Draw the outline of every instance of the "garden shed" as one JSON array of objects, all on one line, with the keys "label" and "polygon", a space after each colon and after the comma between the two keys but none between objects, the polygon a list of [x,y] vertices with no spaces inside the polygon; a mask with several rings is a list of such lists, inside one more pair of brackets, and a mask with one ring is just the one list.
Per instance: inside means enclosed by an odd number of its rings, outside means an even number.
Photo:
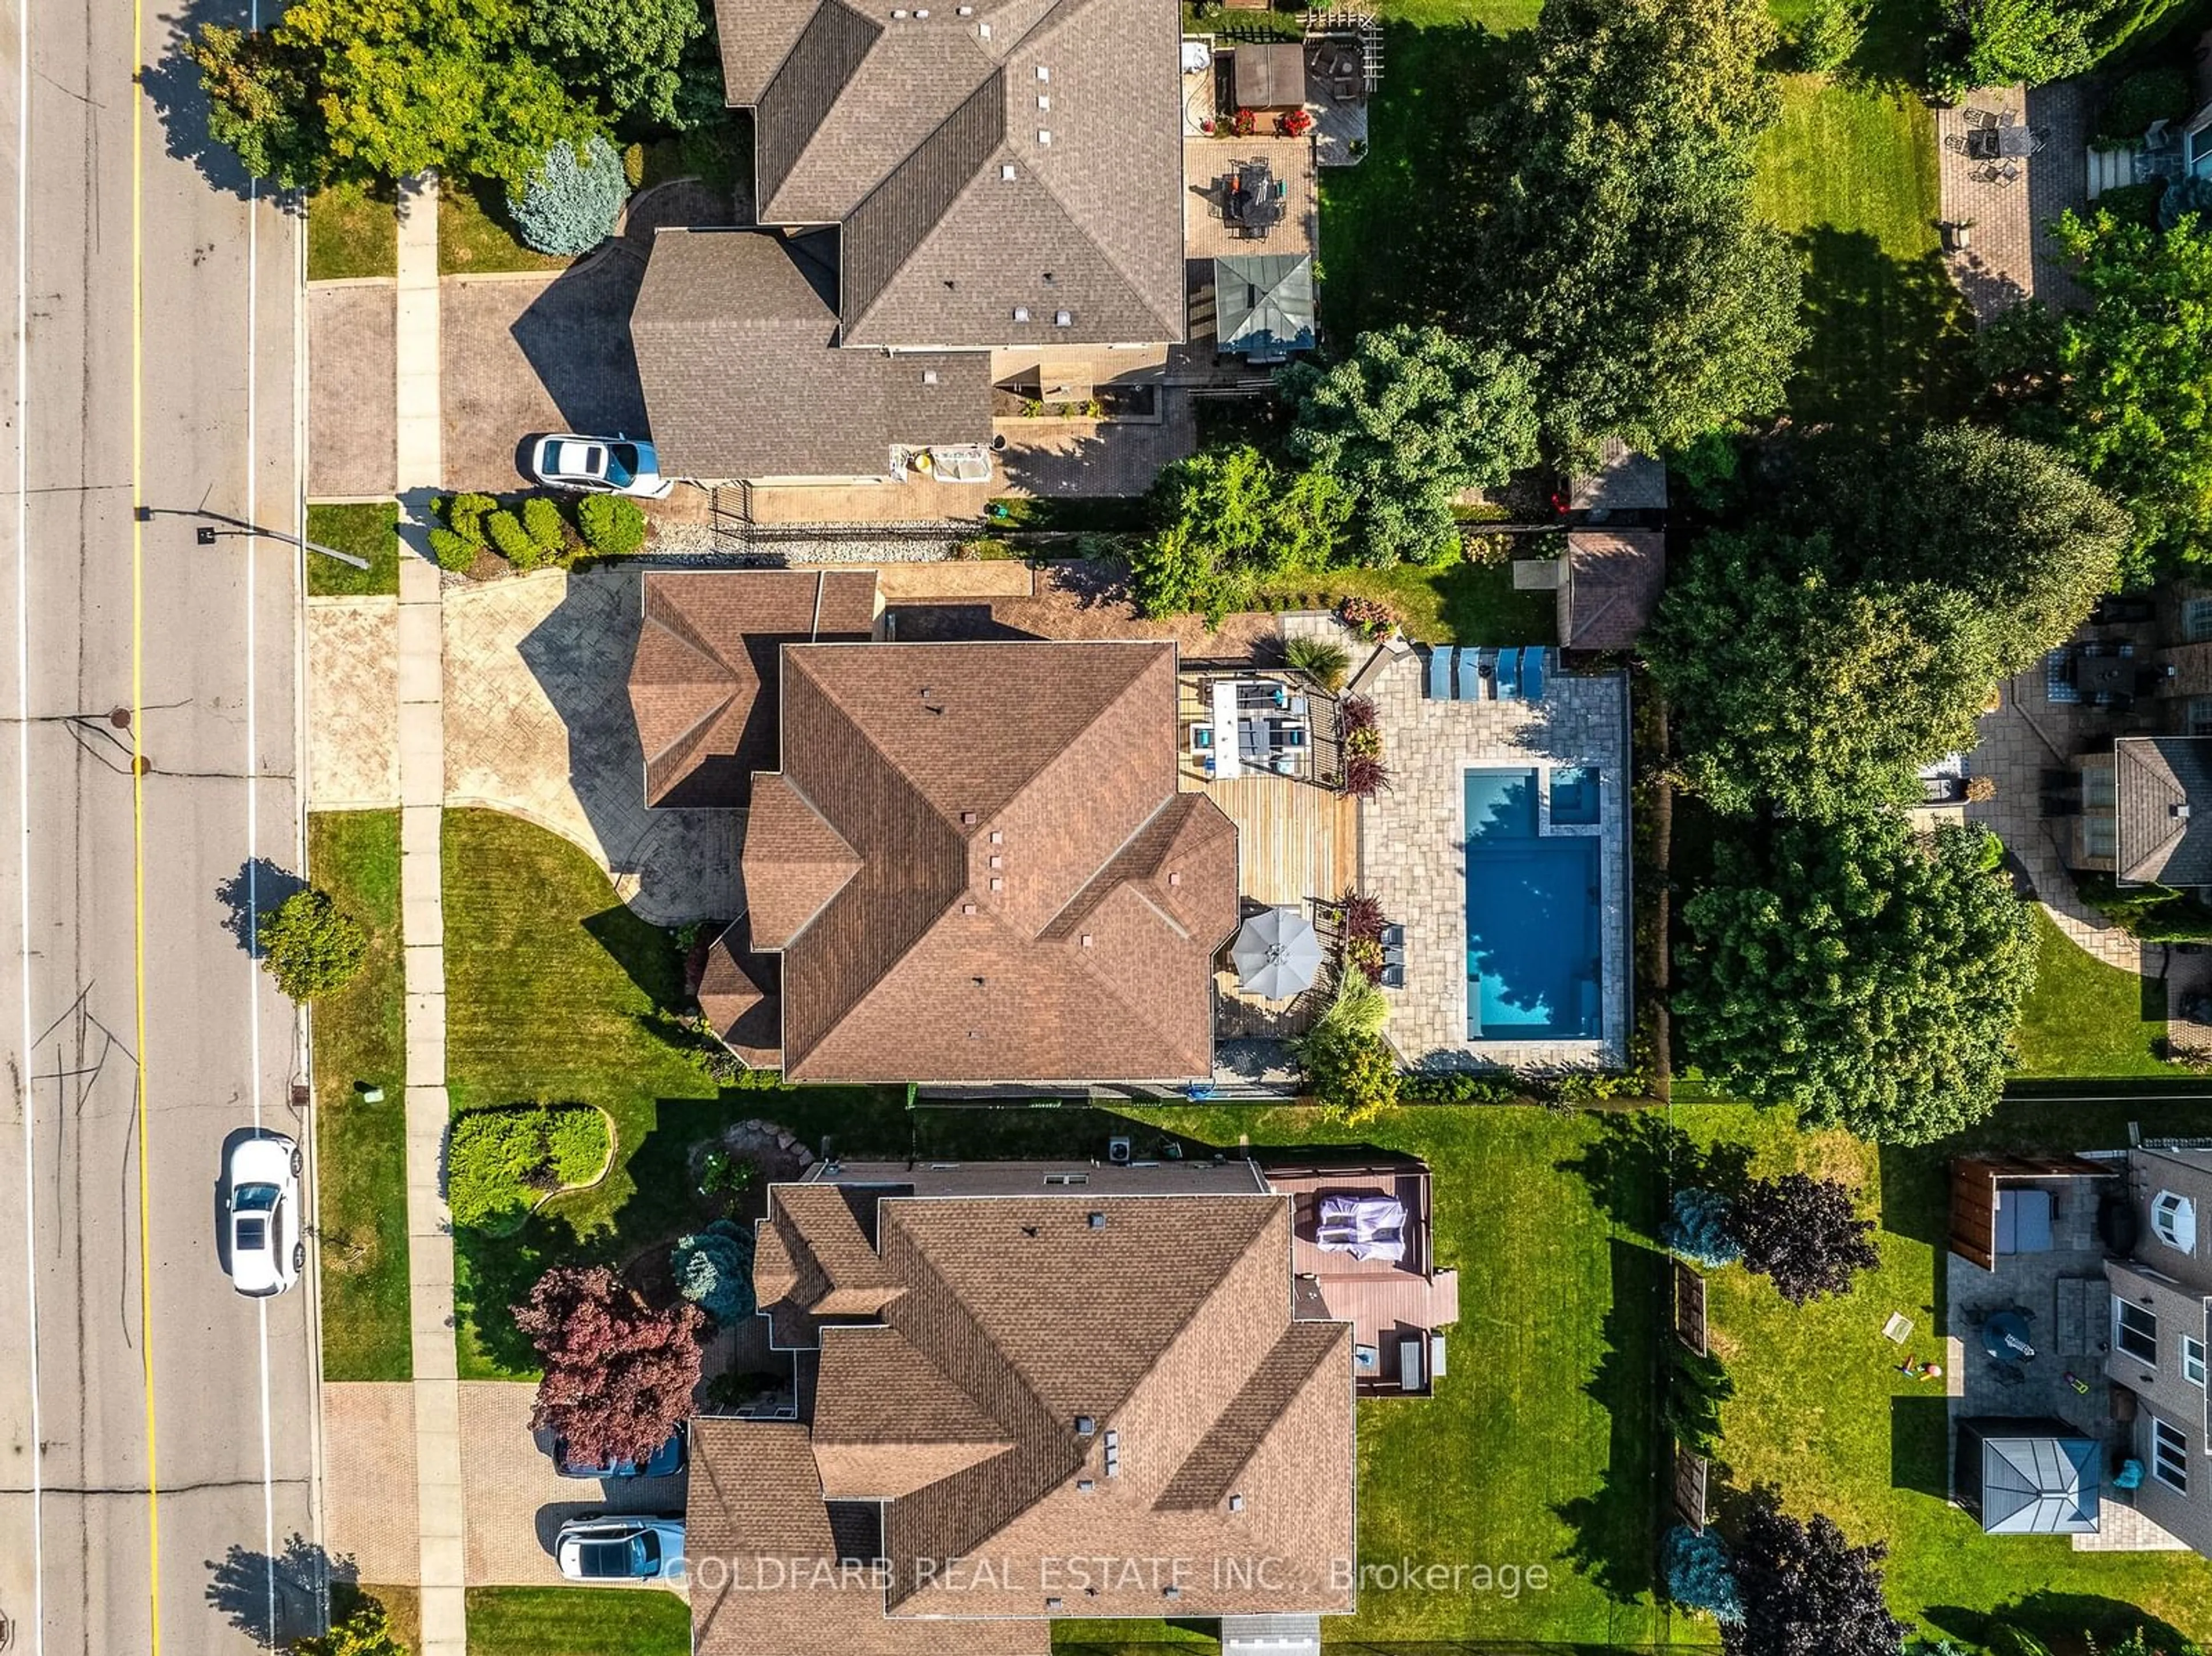
[{"label": "garden shed", "polygon": [[1998,1255],[2049,1250],[2055,1201],[2063,1198],[2067,1182],[2107,1178],[2112,1169],[2079,1156],[1990,1156],[1956,1159],[1951,1164],[1948,1242],[1950,1252],[1986,1271],[1994,1271]]}]

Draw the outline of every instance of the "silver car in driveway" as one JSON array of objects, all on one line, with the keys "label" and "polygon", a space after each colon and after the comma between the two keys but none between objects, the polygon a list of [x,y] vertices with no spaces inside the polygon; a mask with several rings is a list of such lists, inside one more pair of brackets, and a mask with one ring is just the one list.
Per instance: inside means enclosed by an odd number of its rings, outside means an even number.
[{"label": "silver car in driveway", "polygon": [[556,1558],[562,1574],[568,1580],[586,1581],[680,1579],[684,1569],[684,1523],[681,1516],[619,1515],[593,1512],[563,1523],[557,1535]]},{"label": "silver car in driveway", "polygon": [[280,1294],[295,1284],[306,1260],[299,1215],[299,1180],[302,1157],[294,1139],[271,1133],[242,1137],[230,1150],[225,1171],[224,1203],[229,1271],[236,1291],[254,1298]]},{"label": "silver car in driveway", "polygon": [[587,492],[616,493],[648,499],[663,499],[673,492],[674,481],[659,476],[657,453],[652,443],[617,436],[612,439],[570,434],[553,434],[538,439],[531,446],[531,471],[537,481],[548,487]]}]

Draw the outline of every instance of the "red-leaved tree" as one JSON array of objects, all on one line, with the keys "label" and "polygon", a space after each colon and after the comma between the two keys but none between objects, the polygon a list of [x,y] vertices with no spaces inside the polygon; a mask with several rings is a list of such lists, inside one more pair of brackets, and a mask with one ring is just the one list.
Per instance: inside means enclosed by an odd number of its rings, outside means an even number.
[{"label": "red-leaved tree", "polygon": [[701,1376],[703,1312],[688,1301],[655,1309],[607,1267],[555,1267],[538,1282],[526,1301],[513,1308],[517,1325],[533,1342],[544,1365],[532,1426],[565,1439],[570,1459],[592,1463],[647,1459],[692,1412],[692,1392]]}]

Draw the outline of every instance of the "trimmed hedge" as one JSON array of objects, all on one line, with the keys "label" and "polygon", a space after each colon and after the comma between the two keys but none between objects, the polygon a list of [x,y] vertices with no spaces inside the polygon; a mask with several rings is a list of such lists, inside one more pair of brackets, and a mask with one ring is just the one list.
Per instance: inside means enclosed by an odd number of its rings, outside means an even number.
[{"label": "trimmed hedge", "polygon": [[483,1228],[523,1217],[543,1195],[591,1181],[605,1164],[610,1142],[606,1119],[589,1106],[562,1104],[467,1111],[456,1117],[451,1127],[447,1149],[447,1195],[455,1224]]}]

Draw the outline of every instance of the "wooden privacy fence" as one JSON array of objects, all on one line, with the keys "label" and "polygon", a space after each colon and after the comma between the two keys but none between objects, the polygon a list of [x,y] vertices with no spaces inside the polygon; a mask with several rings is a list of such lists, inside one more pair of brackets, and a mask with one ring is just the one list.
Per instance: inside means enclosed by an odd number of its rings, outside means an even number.
[{"label": "wooden privacy fence", "polygon": [[1702,1275],[1678,1258],[1674,1262],[1674,1330],[1677,1339],[1686,1348],[1701,1357],[1709,1354],[1706,1307],[1706,1285]]}]

